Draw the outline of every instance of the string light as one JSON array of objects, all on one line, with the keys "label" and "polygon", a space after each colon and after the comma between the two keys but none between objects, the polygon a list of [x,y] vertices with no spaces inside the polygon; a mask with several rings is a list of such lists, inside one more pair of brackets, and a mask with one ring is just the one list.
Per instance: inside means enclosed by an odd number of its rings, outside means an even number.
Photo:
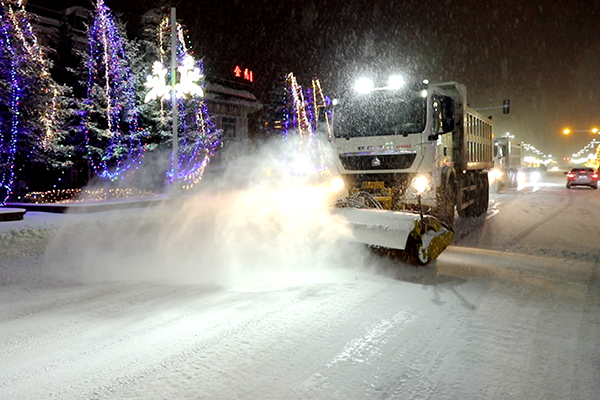
[{"label": "string light", "polygon": [[[17,78],[17,55],[13,46],[7,20],[4,14],[4,7],[0,8],[0,26],[1,34],[0,43],[4,43],[0,51],[0,56],[5,62],[7,57],[10,65],[9,75],[10,83],[10,109],[11,113],[10,129],[1,131],[1,142],[5,150],[0,153],[2,169],[1,173],[2,177],[0,183],[0,205],[5,205],[8,198],[11,194],[15,178],[15,159],[17,147],[17,139],[19,135],[21,87]],[[4,127],[3,123],[0,127]]]},{"label": "string light", "polygon": [[44,128],[41,140],[41,145],[44,150],[48,150],[54,141],[57,121],[59,88],[54,81],[50,79],[50,74],[48,66],[48,62],[44,56],[42,48],[39,46],[37,38],[29,21],[26,17],[26,12],[20,0],[16,4],[19,9],[16,13],[9,3],[8,7],[8,17],[10,18],[14,32],[29,57],[34,60],[39,70],[39,79],[47,85],[42,90],[47,93],[51,92],[51,98],[50,102],[45,104],[45,109],[41,117],[41,122]]},{"label": "string light", "polygon": [[[195,62],[190,50],[181,24],[176,23],[177,51],[178,71],[181,78],[175,87],[178,106],[178,142],[177,177],[174,176],[174,164],[166,176],[171,182],[178,181],[183,189],[189,190],[202,179],[206,167],[219,146],[220,140],[219,133],[208,112],[208,107],[204,98],[204,70],[202,61]],[[170,41],[165,39],[170,35],[170,16],[165,16],[158,29],[159,52],[160,60],[153,65],[153,75],[148,77],[146,87],[151,89],[147,96],[151,100],[156,98],[161,100],[161,113],[165,113],[163,103],[171,99],[169,95],[170,88],[161,82],[170,81],[169,72],[164,68],[170,49]],[[187,100],[187,95],[193,96]]]},{"label": "string light", "polygon": [[310,136],[313,132],[312,126],[308,119],[306,108],[306,104],[301,86],[298,83],[293,73],[289,73],[287,78],[288,84],[290,88],[293,102],[292,106],[295,113],[295,127],[298,131],[301,137]]},{"label": "string light", "polygon": [[[86,101],[87,109],[84,113],[84,130],[88,154],[93,170],[99,177],[113,180],[126,178],[139,169],[147,149],[145,140],[149,134],[138,126],[138,109],[135,104],[134,79],[127,62],[124,45],[111,12],[102,0],[98,0],[94,20],[88,34],[89,48],[87,97]],[[99,119],[108,125],[104,131],[105,141],[100,135],[90,135],[91,119]],[[92,99],[99,94],[103,94],[106,100],[106,110],[99,110]],[[93,152],[99,149],[102,154],[99,156]],[[100,87],[102,92],[98,93]]]},{"label": "string light", "polygon": [[[330,176],[330,168],[325,161],[325,153],[322,142],[317,134],[319,114],[319,109],[326,106],[326,98],[323,94],[318,79],[312,80],[312,90],[307,90],[307,95],[305,96],[302,88],[298,83],[293,73],[289,73],[286,78],[286,93],[291,99],[291,107],[287,108],[287,99],[284,115],[285,136],[287,139],[290,129],[296,131],[299,136],[299,146],[297,150],[309,160],[311,164],[312,172],[316,172],[326,176]],[[328,123],[328,136],[329,137],[330,128]],[[296,172],[307,172],[305,171],[293,171]]]},{"label": "string light", "polygon": [[597,168],[598,160],[600,152],[600,142],[596,139],[592,139],[590,143],[589,143],[577,152],[572,154],[572,162],[578,164],[583,164],[591,166]]},{"label": "string light", "polygon": [[331,113],[326,109],[330,104],[330,99],[324,95],[321,86],[320,80],[316,78],[312,79],[313,92],[313,107],[315,111],[315,114],[313,122],[313,129],[317,131],[320,118],[320,109],[325,109],[324,114],[326,125],[326,129],[328,140],[332,140]]},{"label": "string light", "polygon": [[48,203],[75,203],[89,201],[101,201],[109,199],[122,199],[133,198],[156,197],[157,193],[151,191],[132,188],[111,188],[107,190],[103,188],[92,190],[91,189],[59,189],[41,192],[31,192],[25,195],[22,200],[25,203],[43,204]]}]

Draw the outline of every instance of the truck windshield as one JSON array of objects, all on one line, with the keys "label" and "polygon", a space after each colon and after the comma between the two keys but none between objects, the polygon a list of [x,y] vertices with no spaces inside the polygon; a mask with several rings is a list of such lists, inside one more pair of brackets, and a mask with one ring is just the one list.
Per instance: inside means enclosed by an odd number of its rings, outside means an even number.
[{"label": "truck windshield", "polygon": [[402,134],[421,133],[425,129],[426,115],[426,99],[419,96],[409,96],[381,91],[343,101],[336,107],[334,117],[334,136],[339,137],[352,137],[375,136]]}]

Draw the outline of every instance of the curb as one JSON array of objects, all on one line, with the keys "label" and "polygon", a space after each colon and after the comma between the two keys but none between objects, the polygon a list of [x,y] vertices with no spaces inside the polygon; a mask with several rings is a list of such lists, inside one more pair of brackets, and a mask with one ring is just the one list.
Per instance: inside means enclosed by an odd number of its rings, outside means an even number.
[{"label": "curb", "polygon": [[26,212],[26,209],[22,208],[10,208],[0,207],[0,221],[14,221],[23,220],[23,217]]}]

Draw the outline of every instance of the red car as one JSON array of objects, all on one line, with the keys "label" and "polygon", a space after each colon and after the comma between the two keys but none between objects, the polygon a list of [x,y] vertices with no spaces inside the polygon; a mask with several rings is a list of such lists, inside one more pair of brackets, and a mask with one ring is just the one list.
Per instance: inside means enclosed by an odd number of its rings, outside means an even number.
[{"label": "red car", "polygon": [[588,186],[594,189],[598,189],[598,181],[599,175],[591,168],[584,167],[582,168],[573,168],[570,172],[566,173],[567,177],[567,182],[566,186],[569,190],[573,186]]}]

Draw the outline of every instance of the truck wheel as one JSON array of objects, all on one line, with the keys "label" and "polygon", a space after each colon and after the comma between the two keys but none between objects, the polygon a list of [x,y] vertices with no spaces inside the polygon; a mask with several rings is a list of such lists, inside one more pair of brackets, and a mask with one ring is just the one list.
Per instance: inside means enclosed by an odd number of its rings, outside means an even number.
[{"label": "truck wheel", "polygon": [[479,174],[475,177],[477,184],[477,191],[475,195],[474,212],[474,216],[479,216],[484,214],[487,212],[489,200],[489,185],[487,175],[483,174]]},{"label": "truck wheel", "polygon": [[489,207],[489,179],[487,175],[488,174],[486,174],[482,176],[482,183],[481,187],[482,193],[482,211],[480,215],[482,214],[486,214]]},{"label": "truck wheel", "polygon": [[[473,203],[467,207],[463,209],[459,208],[458,212],[460,217],[472,217],[476,215],[477,211],[478,198],[477,197],[477,191],[467,191],[469,192],[463,190],[462,199],[463,203],[468,201],[473,200]],[[462,186],[463,188],[479,184],[476,177],[469,172],[464,177],[463,175]]]}]

